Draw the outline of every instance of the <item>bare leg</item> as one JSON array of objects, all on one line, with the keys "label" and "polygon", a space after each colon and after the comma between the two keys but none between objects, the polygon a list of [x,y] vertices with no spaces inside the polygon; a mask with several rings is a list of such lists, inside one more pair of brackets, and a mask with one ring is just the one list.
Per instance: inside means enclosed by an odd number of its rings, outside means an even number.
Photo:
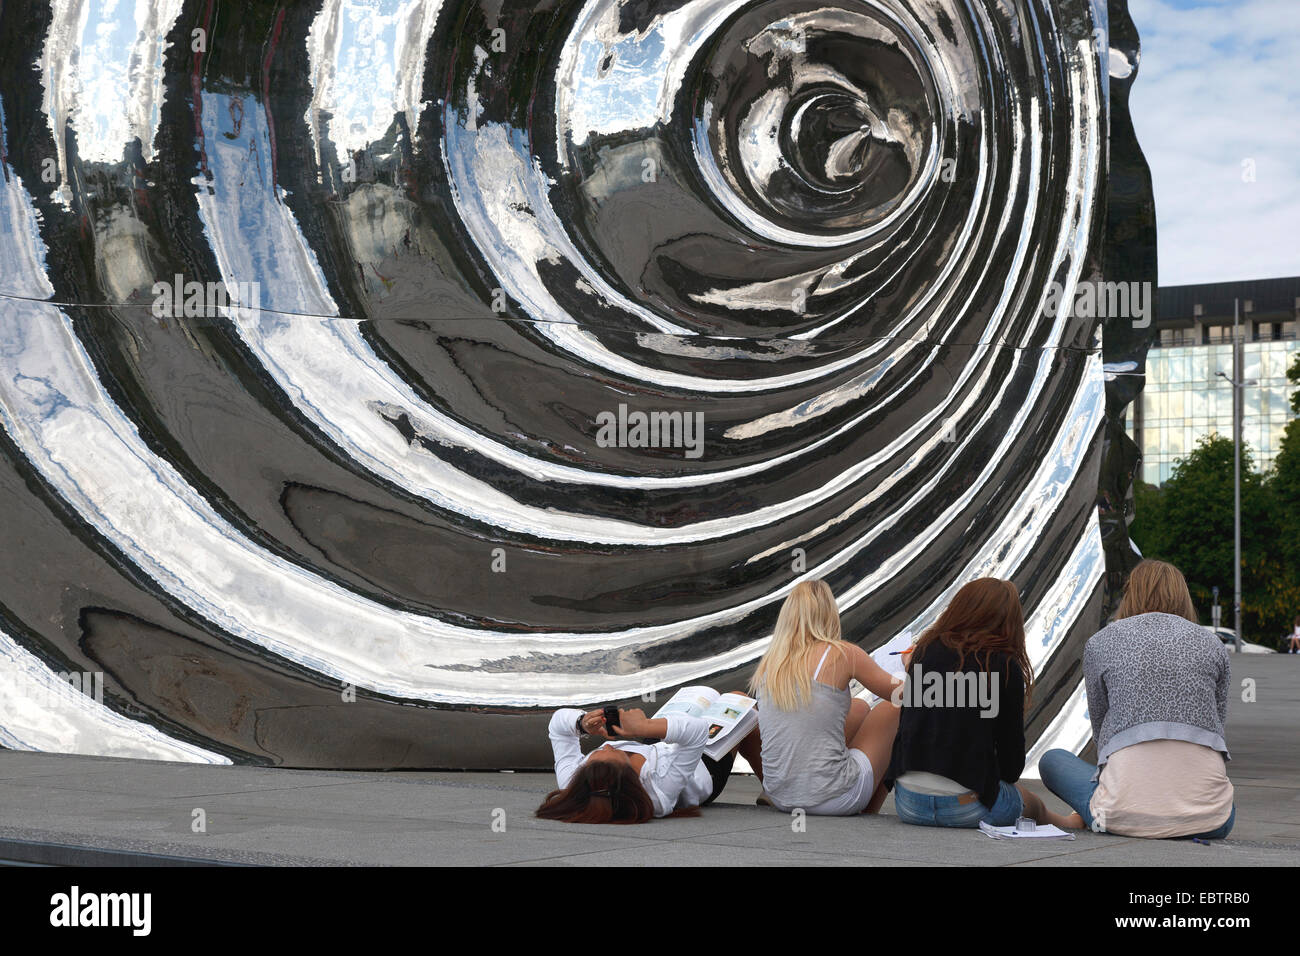
[{"label": "bare leg", "polygon": [[863,698],[853,698],[845,724],[845,742],[851,744],[860,729],[863,722],[871,710],[870,705]]},{"label": "bare leg", "polygon": [[862,813],[873,814],[877,813],[887,797],[887,792],[883,780],[876,787],[868,804]]},{"label": "bare leg", "polygon": [[864,812],[871,813],[877,812],[885,797],[883,781],[890,759],[902,709],[887,701],[882,701],[866,715],[849,745],[865,754],[870,762],[877,784],[871,800]]},{"label": "bare leg", "polygon": [[[761,755],[761,740],[759,730],[756,725],[753,730],[743,739],[737,748],[738,754],[751,766],[761,785],[763,777]],[[729,692],[747,696],[749,692],[744,690],[736,690]]]},{"label": "bare leg", "polygon": [[740,756],[744,758],[753,770],[762,785],[763,775],[761,753],[761,741],[759,729],[755,727],[741,742],[737,748]]},{"label": "bare leg", "polygon": [[1074,812],[1067,815],[1057,814],[1047,809],[1043,800],[1035,794],[1017,784],[1017,789],[1021,796],[1024,806],[1024,813],[1038,823],[1051,824],[1063,829],[1080,829],[1084,827],[1083,821],[1079,814]]}]

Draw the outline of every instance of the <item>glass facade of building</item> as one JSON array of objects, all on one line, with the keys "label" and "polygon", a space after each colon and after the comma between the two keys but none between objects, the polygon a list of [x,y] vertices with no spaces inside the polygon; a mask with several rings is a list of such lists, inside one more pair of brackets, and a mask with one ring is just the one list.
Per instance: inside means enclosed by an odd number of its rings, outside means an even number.
[{"label": "glass facade of building", "polygon": [[[1231,384],[1217,373],[1233,376],[1232,345],[1211,343],[1152,348],[1148,355],[1146,380],[1138,409],[1131,413],[1132,433],[1143,453],[1141,480],[1158,485],[1169,478],[1175,460],[1191,451],[1200,437],[1216,432],[1230,438],[1233,433],[1233,398]],[[1243,439],[1251,450],[1256,469],[1270,468],[1287,422],[1294,417],[1289,400],[1296,388],[1287,381],[1286,370],[1300,349],[1300,342],[1293,338],[1273,341],[1246,341],[1243,346]]]},{"label": "glass facade of building", "polygon": [[1158,289],[1152,344],[1148,354],[1143,392],[1128,410],[1130,432],[1143,456],[1140,480],[1159,485],[1170,477],[1176,460],[1193,451],[1199,439],[1215,432],[1230,439],[1233,434],[1233,388],[1227,379],[1233,376],[1233,337],[1240,335],[1242,352],[1243,438],[1250,450],[1255,468],[1262,471],[1272,467],[1286,424],[1295,417],[1289,402],[1297,387],[1288,382],[1285,372],[1300,352],[1300,276],[1164,287]]}]

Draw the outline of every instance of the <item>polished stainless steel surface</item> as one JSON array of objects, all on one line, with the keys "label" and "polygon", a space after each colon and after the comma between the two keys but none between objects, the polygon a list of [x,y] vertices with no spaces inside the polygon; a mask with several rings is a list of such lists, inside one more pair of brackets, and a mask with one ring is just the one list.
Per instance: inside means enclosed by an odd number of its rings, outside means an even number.
[{"label": "polished stainless steel surface", "polygon": [[[1102,619],[1107,568],[1123,565],[1122,519],[1096,508],[1108,417],[1129,400],[1103,371],[1101,320],[1052,305],[1107,275],[1109,133],[1116,52],[1106,47],[1107,10],[1090,0],[1035,0],[1012,4],[919,0],[459,3],[335,0],[290,4],[11,2],[0,13],[0,529],[0,675],[40,688],[62,673],[103,673],[104,697],[67,706],[36,690],[10,696],[0,715],[2,746],[308,766],[544,766],[546,708],[663,695],[684,682],[739,683],[760,655],[782,599],[800,578],[826,577],[839,598],[847,636],[873,650],[910,640],[963,581],[987,573],[1021,586],[1039,684],[1028,719],[1038,744],[1087,740],[1077,689],[1079,647]],[[638,415],[680,424],[667,443],[638,440]],[[1106,362],[1141,361],[1141,335]]]}]

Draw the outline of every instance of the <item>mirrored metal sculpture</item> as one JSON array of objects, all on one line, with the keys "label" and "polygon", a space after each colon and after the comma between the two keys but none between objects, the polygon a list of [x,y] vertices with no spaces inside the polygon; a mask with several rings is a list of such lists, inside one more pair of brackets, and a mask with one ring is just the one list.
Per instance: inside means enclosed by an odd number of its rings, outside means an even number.
[{"label": "mirrored metal sculpture", "polygon": [[1028,719],[1030,739],[1078,748],[1087,738],[1077,658],[1107,604],[1106,580],[1131,554],[1123,518],[1135,452],[1118,423],[1145,348],[1142,323],[1090,306],[1108,280],[1155,280],[1149,182],[1126,113],[1138,45],[1122,1],[1110,4],[1120,43],[1108,51],[1106,7],[1095,1],[695,0],[506,3],[331,0],[222,6],[206,0],[10,0],[0,21],[0,745],[61,751],[318,767],[546,767],[545,712],[557,706],[652,697],[689,681],[734,686],[749,676],[787,591],[802,577],[825,577],[841,602],[845,634],[870,649],[910,640],[972,576],[1010,576],[1022,590],[1038,687]]}]

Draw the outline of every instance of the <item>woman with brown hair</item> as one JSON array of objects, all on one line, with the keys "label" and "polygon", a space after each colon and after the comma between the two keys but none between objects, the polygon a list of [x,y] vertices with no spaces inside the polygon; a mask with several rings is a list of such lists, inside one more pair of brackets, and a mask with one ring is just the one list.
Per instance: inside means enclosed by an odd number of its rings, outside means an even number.
[{"label": "woman with brown hair", "polygon": [[[729,775],[736,751],[716,763],[702,752],[708,741],[708,722],[682,713],[650,720],[641,709],[620,710],[619,724],[613,728],[606,728],[602,709],[587,712],[566,708],[554,713],[549,728],[559,789],[550,792],[536,812],[537,817],[573,823],[641,824],[659,816],[698,814],[698,808],[717,799]],[[583,757],[579,738],[584,732],[610,741]],[[660,742],[651,744],[640,743],[646,737]]]},{"label": "woman with brown hair", "polygon": [[1077,824],[1108,832],[1137,837],[1223,839],[1234,824],[1233,788],[1226,772],[1227,749],[1224,735],[1230,682],[1230,659],[1220,639],[1199,624],[1187,585],[1178,569],[1162,561],[1144,560],[1132,571],[1114,621],[1087,641],[1083,663],[1088,707],[1098,759],[1096,768],[1065,750],[1047,751],[1039,765],[1044,784],[1074,808]]},{"label": "woman with brown hair", "polygon": [[1067,826],[1069,818],[1050,812],[1035,794],[1016,785],[1025,765],[1024,711],[1034,675],[1026,650],[1022,606],[1014,582],[982,577],[963,586],[935,622],[915,643],[908,666],[908,681],[902,691],[902,713],[886,783],[894,790],[896,811],[901,821],[915,825],[971,828],[985,822],[995,826],[1012,826],[1024,814],[1039,822]]}]

